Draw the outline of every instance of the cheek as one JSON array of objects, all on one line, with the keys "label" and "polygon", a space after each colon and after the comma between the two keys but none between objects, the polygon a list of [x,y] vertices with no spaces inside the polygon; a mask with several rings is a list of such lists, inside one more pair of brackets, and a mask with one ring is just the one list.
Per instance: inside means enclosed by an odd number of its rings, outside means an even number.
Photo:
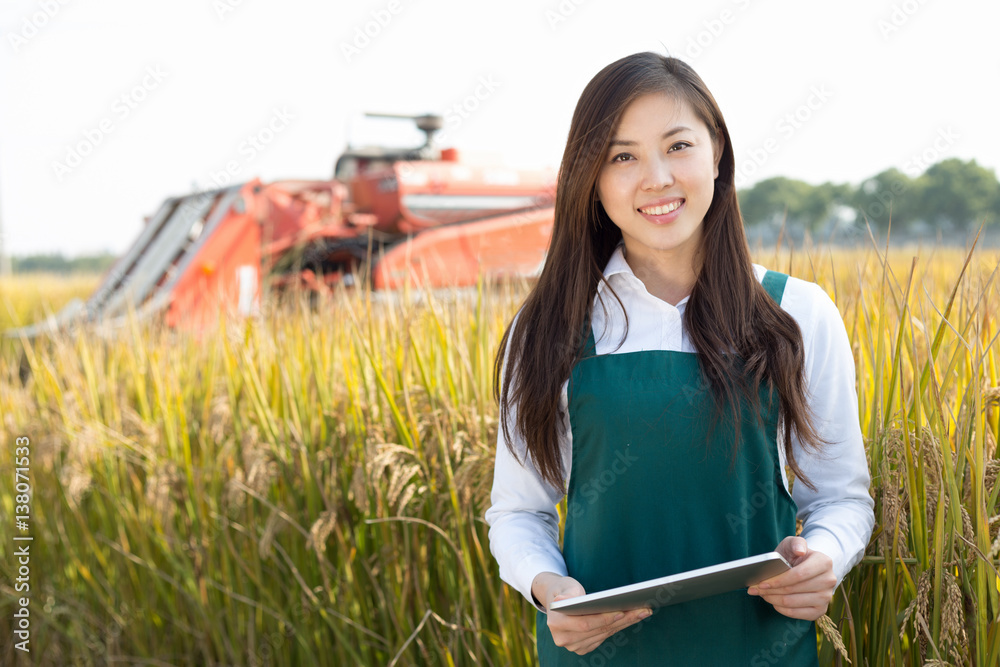
[{"label": "cheek", "polygon": [[598,194],[602,200],[610,204],[618,203],[622,199],[626,192],[626,185],[622,178],[614,175],[604,175],[598,182],[597,186]]},{"label": "cheek", "polygon": [[696,188],[703,196],[707,194],[710,197],[714,192],[714,187],[716,178],[715,173],[715,168],[713,163],[710,162],[705,165],[700,165],[698,169],[692,174],[692,183],[696,184]]}]

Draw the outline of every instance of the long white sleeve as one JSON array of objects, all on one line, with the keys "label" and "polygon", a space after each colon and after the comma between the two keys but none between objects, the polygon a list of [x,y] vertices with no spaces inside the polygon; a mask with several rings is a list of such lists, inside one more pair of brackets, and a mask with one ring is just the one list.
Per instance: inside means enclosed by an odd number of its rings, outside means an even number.
[{"label": "long white sleeve", "polygon": [[[516,406],[509,416],[508,422],[517,454],[516,459],[509,449],[501,427],[498,437],[491,504],[484,517],[489,526],[490,549],[499,566],[500,577],[534,604],[531,589],[532,582],[539,573],[552,572],[564,576],[568,573],[558,542],[558,516],[555,508],[565,494],[544,481],[526,454],[526,443],[515,434]],[[562,459],[565,471],[569,471],[570,451],[567,440],[568,434],[563,433],[561,440]],[[565,386],[562,404],[565,417]]]},{"label": "long white sleeve", "polygon": [[799,481],[793,485],[792,494],[798,508],[798,517],[804,521],[802,534],[809,547],[831,557],[838,585],[847,573],[862,557],[874,527],[873,500],[869,494],[870,476],[859,422],[855,364],[849,339],[838,308],[823,289],[814,284],[797,281],[796,289],[785,291],[791,302],[781,304],[789,310],[809,314],[808,318],[799,318],[800,327],[809,327],[811,331],[803,331],[805,346],[805,370],[816,426],[820,436],[829,442],[819,454],[802,448],[797,438],[793,438],[793,449],[799,466],[817,488],[815,492]]}]

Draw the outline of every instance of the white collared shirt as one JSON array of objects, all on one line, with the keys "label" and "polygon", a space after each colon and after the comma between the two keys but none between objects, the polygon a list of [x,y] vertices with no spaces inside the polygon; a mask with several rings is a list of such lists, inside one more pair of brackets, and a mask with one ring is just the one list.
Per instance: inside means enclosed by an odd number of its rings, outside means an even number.
[{"label": "white collared shirt", "polygon": [[[797,463],[817,488],[814,492],[801,483],[791,486],[808,547],[831,557],[838,585],[849,570],[861,560],[874,526],[873,501],[869,493],[870,477],[861,433],[852,349],[839,310],[823,289],[815,284],[789,276],[780,306],[797,321],[803,336],[806,380],[818,435],[830,443],[818,454],[802,448],[793,433],[793,445]],[[568,572],[558,544],[558,517],[555,507],[566,493],[546,483],[525,455],[525,443],[519,438],[512,442],[525,467],[510,454],[501,428],[498,439],[490,509],[485,512],[491,551],[499,564],[500,577],[532,602],[531,583],[540,572],[552,572],[565,576]],[[649,293],[625,261],[621,243],[605,267],[604,276],[617,293],[629,315],[627,335],[619,347],[625,320],[618,302],[600,283],[591,320],[598,355],[653,350],[695,352],[682,322],[687,296],[674,307]],[[572,435],[566,418],[567,429],[560,433],[560,447],[567,478],[571,470]],[[785,456],[780,432],[777,446],[783,480],[788,488],[784,470]],[[563,385],[560,406],[564,416],[568,414],[567,383]],[[758,282],[764,278],[765,267],[753,265]],[[513,413],[509,428],[514,435]]]}]

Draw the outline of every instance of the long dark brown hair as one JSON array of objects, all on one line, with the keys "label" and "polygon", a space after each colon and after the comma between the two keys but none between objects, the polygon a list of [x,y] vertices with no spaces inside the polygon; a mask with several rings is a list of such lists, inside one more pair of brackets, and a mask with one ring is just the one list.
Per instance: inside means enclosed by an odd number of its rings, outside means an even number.
[{"label": "long dark brown hair", "polygon": [[824,442],[815,430],[806,400],[802,335],[795,321],[770,297],[755,277],[735,187],[735,160],[727,127],[713,95],[689,65],[675,58],[644,52],[625,57],[605,67],[587,84],[575,108],[558,177],[552,238],[541,276],[502,338],[494,365],[494,394],[500,405],[500,423],[510,450],[517,457],[508,421],[515,408],[514,430],[526,443],[527,453],[543,478],[557,488],[565,488],[559,445],[561,389],[582,353],[595,296],[606,265],[623,235],[596,199],[596,183],[613,134],[628,104],[644,94],[664,92],[687,103],[708,129],[719,162],[712,203],[703,220],[700,270],[685,310],[684,322],[715,400],[717,418],[729,407],[735,423],[734,456],[739,444],[742,396],[760,421],[761,407],[756,388],[763,386],[778,392],[786,461],[798,480],[815,489],[797,465],[792,449],[793,431],[805,446],[819,448]]}]

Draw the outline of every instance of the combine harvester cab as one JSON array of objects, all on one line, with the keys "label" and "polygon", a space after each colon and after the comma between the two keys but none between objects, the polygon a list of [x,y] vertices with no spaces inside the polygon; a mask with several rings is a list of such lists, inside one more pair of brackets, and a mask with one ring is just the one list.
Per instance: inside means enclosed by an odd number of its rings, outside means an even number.
[{"label": "combine harvester cab", "polygon": [[481,277],[500,278],[536,276],[544,260],[552,230],[555,175],[550,171],[463,164],[456,161],[453,152],[442,161],[400,162],[382,170],[369,172],[352,182],[353,205],[374,214],[373,227],[388,241],[381,246],[372,270],[372,284],[377,289],[393,289],[408,285],[436,288],[474,286]]},{"label": "combine harvester cab", "polygon": [[[556,171],[518,169],[492,164],[461,163],[455,148],[439,149],[433,145],[433,134],[443,126],[443,117],[430,114],[418,116],[368,113],[368,117],[383,117],[411,121],[427,136],[423,145],[417,148],[349,147],[336,162],[334,177],[348,185],[349,199],[345,206],[345,226],[355,229],[357,239],[342,238],[307,244],[281,261],[285,274],[302,276],[302,283],[314,289],[341,281],[370,280],[374,289],[393,289],[409,285],[431,288],[474,286],[481,277],[498,279],[536,276],[543,264],[551,234],[556,184]],[[298,252],[309,256],[310,266],[296,270]]]}]

